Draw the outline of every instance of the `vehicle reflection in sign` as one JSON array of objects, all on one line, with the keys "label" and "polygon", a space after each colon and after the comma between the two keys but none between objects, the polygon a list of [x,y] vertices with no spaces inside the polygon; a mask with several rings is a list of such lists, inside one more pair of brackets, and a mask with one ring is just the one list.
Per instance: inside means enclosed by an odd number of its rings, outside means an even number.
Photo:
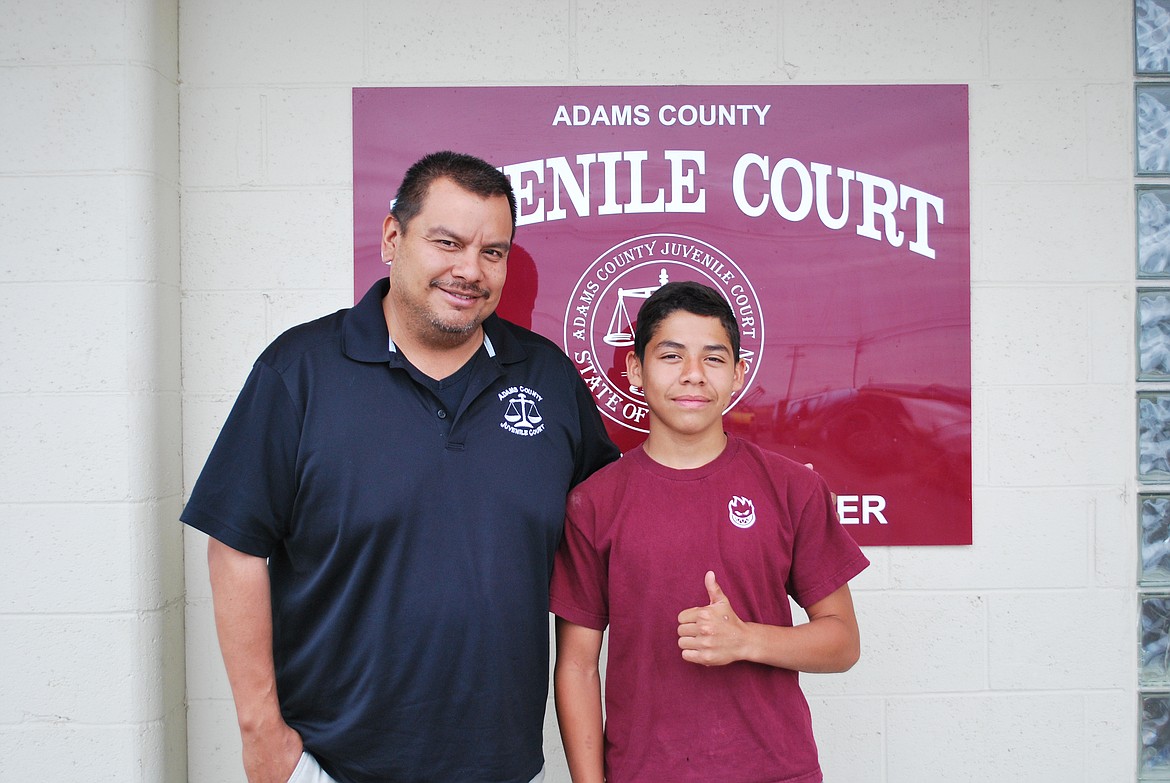
[{"label": "vehicle reflection in sign", "polygon": [[883,385],[833,390],[775,404],[772,414],[772,434],[777,446],[793,450],[803,457],[813,458],[815,454],[833,455],[834,461],[846,462],[874,477],[909,471],[923,472],[951,480],[970,477],[970,391],[941,386]]}]

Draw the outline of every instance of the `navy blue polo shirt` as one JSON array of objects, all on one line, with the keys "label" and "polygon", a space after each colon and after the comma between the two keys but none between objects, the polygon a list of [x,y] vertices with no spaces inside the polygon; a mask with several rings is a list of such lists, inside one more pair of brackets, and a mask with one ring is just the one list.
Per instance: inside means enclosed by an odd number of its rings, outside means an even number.
[{"label": "navy blue polo shirt", "polygon": [[548,585],[569,489],[619,454],[608,438],[589,392],[569,360],[547,339],[493,316],[484,322],[485,340],[454,397],[430,386],[390,344],[381,304],[389,282],[378,282],[355,307],[294,328],[270,345],[256,362],[191,494],[181,520],[234,548],[270,560],[277,684],[283,715],[330,775],[346,783],[437,780],[527,782],[541,769],[548,663]]}]

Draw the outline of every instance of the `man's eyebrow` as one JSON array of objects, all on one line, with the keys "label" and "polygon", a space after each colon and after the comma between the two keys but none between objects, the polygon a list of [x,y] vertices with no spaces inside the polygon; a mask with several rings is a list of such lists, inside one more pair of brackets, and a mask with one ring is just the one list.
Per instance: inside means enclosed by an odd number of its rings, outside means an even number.
[{"label": "man's eyebrow", "polygon": [[[430,228],[429,234],[434,235],[440,235],[454,240],[464,245],[468,244],[468,240],[453,230],[441,225],[437,225]],[[484,248],[495,249],[506,251],[510,250],[511,244],[511,240],[504,240],[499,242],[493,242],[483,245]]]}]

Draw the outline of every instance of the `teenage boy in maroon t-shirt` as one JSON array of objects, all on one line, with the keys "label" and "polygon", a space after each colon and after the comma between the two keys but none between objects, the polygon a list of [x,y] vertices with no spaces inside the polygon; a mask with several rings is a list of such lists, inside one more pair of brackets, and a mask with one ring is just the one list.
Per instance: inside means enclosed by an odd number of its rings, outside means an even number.
[{"label": "teenage boy in maroon t-shirt", "polygon": [[[578,486],[569,499],[564,537],[554,565],[550,607],[557,616],[556,707],[573,782],[718,781],[722,783],[815,783],[822,780],[807,706],[796,673],[847,671],[859,658],[859,634],[848,584],[869,562],[836,520],[826,485],[811,469],[723,432],[722,414],[745,378],[737,325],[728,303],[714,290],[696,283],[669,283],[654,293],[641,308],[627,369],[631,384],[642,387],[649,410],[649,434],[644,444]],[[603,731],[599,654],[605,627],[609,628]],[[806,610],[809,622],[793,627],[789,595]]]}]

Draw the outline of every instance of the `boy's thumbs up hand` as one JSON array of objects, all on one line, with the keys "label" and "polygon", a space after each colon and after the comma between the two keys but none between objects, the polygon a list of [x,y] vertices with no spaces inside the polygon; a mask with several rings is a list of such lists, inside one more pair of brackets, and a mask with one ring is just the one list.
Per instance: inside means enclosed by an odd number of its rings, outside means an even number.
[{"label": "boy's thumbs up hand", "polygon": [[707,666],[723,665],[742,659],[742,646],[744,642],[744,624],[737,615],[716,579],[714,571],[707,571],[705,577],[705,585],[710,601],[710,605],[686,609],[678,615],[678,642],[684,660]]}]

